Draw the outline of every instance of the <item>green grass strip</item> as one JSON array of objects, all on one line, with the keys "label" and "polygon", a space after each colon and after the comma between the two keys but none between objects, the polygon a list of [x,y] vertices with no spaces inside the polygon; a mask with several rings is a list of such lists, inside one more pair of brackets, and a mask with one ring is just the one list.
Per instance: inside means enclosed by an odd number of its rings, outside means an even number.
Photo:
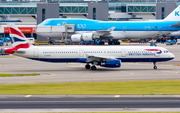
[{"label": "green grass strip", "polygon": [[180,95],[180,80],[159,80],[157,81],[128,81],[108,82],[88,82],[70,83],[72,82],[66,83],[45,83],[25,84],[1,84],[0,87],[0,94],[9,94],[36,95],[152,95],[156,94],[171,95]]},{"label": "green grass strip", "polygon": [[37,73],[33,73],[31,74],[0,74],[0,77],[7,77],[20,76],[32,76],[41,75]]}]

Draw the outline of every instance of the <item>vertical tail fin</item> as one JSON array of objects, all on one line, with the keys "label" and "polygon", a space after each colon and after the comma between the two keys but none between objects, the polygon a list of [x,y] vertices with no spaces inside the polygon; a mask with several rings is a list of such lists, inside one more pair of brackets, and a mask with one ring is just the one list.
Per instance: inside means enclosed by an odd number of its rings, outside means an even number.
[{"label": "vertical tail fin", "polygon": [[7,24],[10,36],[11,37],[11,41],[13,48],[19,49],[20,48],[28,48],[32,45],[31,44],[28,40],[23,34],[15,25],[14,23],[9,23]]},{"label": "vertical tail fin", "polygon": [[167,21],[180,21],[180,5],[170,13],[164,20]]}]

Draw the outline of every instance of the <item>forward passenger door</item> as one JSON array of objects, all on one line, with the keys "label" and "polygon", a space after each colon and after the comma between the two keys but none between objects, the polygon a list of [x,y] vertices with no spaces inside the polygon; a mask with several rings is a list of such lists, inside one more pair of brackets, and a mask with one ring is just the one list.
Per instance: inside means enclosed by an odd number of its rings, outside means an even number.
[{"label": "forward passenger door", "polygon": [[121,51],[121,57],[126,57],[126,51],[127,50],[123,49]]}]

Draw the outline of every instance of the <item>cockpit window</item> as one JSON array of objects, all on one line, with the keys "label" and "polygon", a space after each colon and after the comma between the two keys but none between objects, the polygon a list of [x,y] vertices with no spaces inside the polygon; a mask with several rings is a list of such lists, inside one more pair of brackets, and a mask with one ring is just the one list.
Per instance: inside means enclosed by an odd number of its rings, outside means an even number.
[{"label": "cockpit window", "polygon": [[169,51],[167,50],[165,50],[164,53],[169,53]]}]

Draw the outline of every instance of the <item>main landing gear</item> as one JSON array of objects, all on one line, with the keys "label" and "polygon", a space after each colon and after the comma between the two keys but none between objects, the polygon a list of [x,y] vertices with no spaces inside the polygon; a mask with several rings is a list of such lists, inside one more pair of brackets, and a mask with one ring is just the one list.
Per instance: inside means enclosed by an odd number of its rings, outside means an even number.
[{"label": "main landing gear", "polygon": [[51,38],[49,38],[48,44],[52,45],[53,43],[53,39]]},{"label": "main landing gear", "polygon": [[97,62],[93,62],[93,66],[90,66],[88,62],[85,66],[86,69],[90,69],[91,67],[91,70],[96,70],[96,66],[94,65],[97,65]]},{"label": "main landing gear", "polygon": [[96,66],[92,66],[91,69],[92,70],[96,70]]},{"label": "main landing gear", "polygon": [[120,42],[117,40],[111,40],[113,41],[109,40],[108,45],[120,45]]},{"label": "main landing gear", "polygon": [[86,64],[85,67],[86,69],[90,69],[90,65],[88,64]]},{"label": "main landing gear", "polygon": [[157,69],[156,62],[153,62],[154,66],[153,68],[156,70]]},{"label": "main landing gear", "polygon": [[100,40],[99,45],[104,45],[104,43],[105,42],[101,41]]},{"label": "main landing gear", "polygon": [[88,64],[84,66],[86,67],[85,68],[87,69],[96,70],[96,66],[91,66]]}]

